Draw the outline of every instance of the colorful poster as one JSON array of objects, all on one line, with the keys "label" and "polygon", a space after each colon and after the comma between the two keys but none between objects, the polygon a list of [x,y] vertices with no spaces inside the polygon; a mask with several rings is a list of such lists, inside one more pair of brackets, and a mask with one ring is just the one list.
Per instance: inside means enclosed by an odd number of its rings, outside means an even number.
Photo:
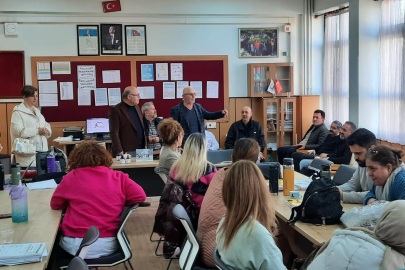
[{"label": "colorful poster", "polygon": [[183,80],[183,64],[181,63],[171,63],[171,80]]},{"label": "colorful poster", "polygon": [[154,77],[153,64],[141,64],[141,81],[154,81]]},{"label": "colorful poster", "polygon": [[168,80],[168,63],[156,63],[156,80]]},{"label": "colorful poster", "polygon": [[175,99],[176,97],[176,89],[175,82],[164,82],[163,85],[163,99]]},{"label": "colorful poster", "polygon": [[71,66],[69,61],[65,61],[67,62],[52,62],[52,74],[71,74]]}]

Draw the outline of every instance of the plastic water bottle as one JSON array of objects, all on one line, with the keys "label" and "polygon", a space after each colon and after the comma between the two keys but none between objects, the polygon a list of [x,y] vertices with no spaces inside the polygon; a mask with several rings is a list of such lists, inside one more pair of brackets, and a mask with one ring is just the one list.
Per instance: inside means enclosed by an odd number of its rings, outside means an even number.
[{"label": "plastic water bottle", "polygon": [[12,186],[9,194],[11,199],[12,213],[12,222],[19,223],[28,221],[28,212],[27,197],[27,193],[25,188],[26,187],[21,185],[19,186]]},{"label": "plastic water bottle", "polygon": [[15,186],[19,185],[21,178],[20,170],[20,166],[19,163],[14,163],[16,164],[11,164],[11,185],[15,185]]},{"label": "plastic water bottle", "polygon": [[52,145],[51,150],[50,154],[47,157],[47,173],[49,173],[56,172],[55,159],[54,151],[54,147]]}]

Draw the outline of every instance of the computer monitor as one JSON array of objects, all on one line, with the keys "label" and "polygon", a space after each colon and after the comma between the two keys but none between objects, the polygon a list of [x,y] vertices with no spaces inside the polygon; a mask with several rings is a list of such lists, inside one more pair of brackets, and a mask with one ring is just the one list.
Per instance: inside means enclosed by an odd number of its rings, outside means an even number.
[{"label": "computer monitor", "polygon": [[103,139],[103,135],[109,133],[109,119],[107,118],[92,118],[86,120],[87,130],[87,134],[95,134],[97,137],[97,139]]}]

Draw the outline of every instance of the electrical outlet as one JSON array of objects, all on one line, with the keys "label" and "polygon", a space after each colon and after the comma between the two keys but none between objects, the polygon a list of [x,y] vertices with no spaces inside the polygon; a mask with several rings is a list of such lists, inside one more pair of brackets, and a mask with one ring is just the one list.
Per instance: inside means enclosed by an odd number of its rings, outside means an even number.
[{"label": "electrical outlet", "polygon": [[282,52],[282,56],[288,56],[288,52]]},{"label": "electrical outlet", "polygon": [[207,122],[206,125],[207,123],[207,128],[210,129],[216,129],[216,122]]}]

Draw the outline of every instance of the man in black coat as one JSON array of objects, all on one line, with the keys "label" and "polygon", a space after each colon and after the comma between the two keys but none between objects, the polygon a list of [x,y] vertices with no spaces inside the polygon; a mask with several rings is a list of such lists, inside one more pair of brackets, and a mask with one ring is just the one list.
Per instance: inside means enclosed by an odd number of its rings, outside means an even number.
[{"label": "man in black coat", "polygon": [[263,130],[259,122],[252,120],[252,109],[248,106],[244,106],[242,109],[242,119],[232,124],[228,132],[225,143],[225,149],[233,149],[235,142],[241,138],[251,138],[257,141],[260,147],[260,159],[264,158],[262,154],[266,145]]}]

